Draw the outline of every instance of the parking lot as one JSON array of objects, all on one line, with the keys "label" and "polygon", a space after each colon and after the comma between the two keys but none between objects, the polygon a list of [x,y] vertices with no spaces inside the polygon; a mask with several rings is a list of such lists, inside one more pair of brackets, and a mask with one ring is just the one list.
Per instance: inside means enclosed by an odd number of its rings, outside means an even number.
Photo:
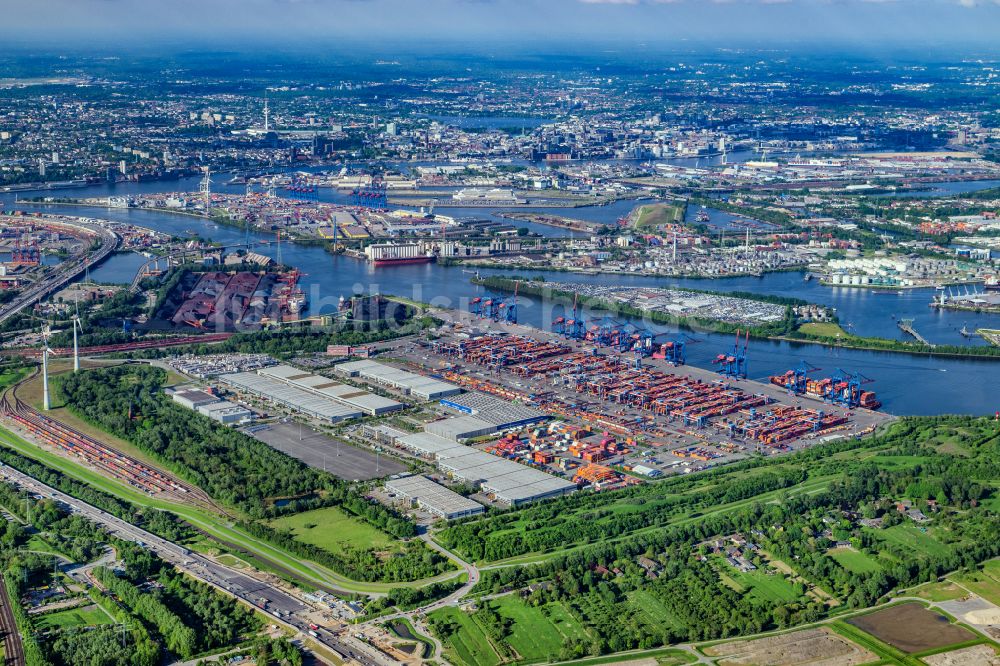
[{"label": "parking lot", "polygon": [[247,433],[265,443],[317,469],[322,469],[346,481],[365,480],[382,477],[406,471],[406,467],[394,459],[352,446],[297,422],[282,422],[262,427],[253,428]]}]

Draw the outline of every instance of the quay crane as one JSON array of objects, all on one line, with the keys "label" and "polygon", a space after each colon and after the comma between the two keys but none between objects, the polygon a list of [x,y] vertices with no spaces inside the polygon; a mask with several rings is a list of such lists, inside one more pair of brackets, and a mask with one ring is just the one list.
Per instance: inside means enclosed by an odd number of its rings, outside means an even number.
[{"label": "quay crane", "polygon": [[683,334],[680,338],[664,341],[652,354],[652,358],[666,361],[675,367],[686,364],[685,350],[687,345],[699,342],[701,341],[687,334]]},{"label": "quay crane", "polygon": [[497,321],[502,320],[508,324],[518,324],[517,297],[519,285],[519,281],[515,281],[515,289],[512,297],[504,299],[499,302],[494,320]]},{"label": "quay crane", "polygon": [[862,407],[870,409],[877,409],[881,404],[875,397],[874,392],[862,391],[861,387],[874,382],[874,380],[863,375],[859,372],[849,373],[842,369],[838,369],[838,375],[833,377],[833,388],[829,397],[832,402],[843,405],[849,408]]},{"label": "quay crane", "polygon": [[799,395],[805,394],[807,390],[808,374],[822,370],[803,360],[796,368],[789,370],[783,375],[776,377],[773,383],[787,389],[792,393]]},{"label": "quay crane", "polygon": [[749,336],[749,331],[745,331],[745,336],[742,348],[740,345],[741,330],[737,329],[736,333],[734,345],[730,354],[719,354],[711,363],[720,366],[718,372],[728,378],[743,379],[747,379],[747,351]]}]

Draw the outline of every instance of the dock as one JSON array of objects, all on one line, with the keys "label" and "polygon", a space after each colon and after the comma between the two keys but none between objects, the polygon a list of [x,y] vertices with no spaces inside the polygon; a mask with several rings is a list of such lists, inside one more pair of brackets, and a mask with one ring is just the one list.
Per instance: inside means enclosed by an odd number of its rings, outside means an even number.
[{"label": "dock", "polygon": [[1000,346],[1000,329],[994,329],[978,328],[975,332],[989,343],[995,346]]},{"label": "dock", "polygon": [[898,327],[905,333],[913,337],[921,343],[930,347],[935,347],[935,345],[924,338],[913,326],[914,320],[912,319],[900,319],[898,322]]}]

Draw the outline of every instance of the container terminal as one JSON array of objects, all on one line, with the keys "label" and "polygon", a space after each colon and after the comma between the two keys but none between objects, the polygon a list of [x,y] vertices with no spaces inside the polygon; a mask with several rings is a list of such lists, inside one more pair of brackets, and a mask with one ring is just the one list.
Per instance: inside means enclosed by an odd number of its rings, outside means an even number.
[{"label": "container terminal", "polygon": [[[766,384],[746,378],[746,340],[738,338],[733,350],[723,353],[717,371],[684,365],[682,340],[651,343],[640,334],[618,335],[612,340],[589,334],[587,325],[578,339],[500,320],[496,322],[467,313],[451,311],[438,314],[445,322],[431,339],[413,337],[391,342],[385,352],[407,370],[460,386],[466,393],[440,400],[439,411],[472,421],[478,419],[477,406],[486,395],[510,405],[533,409],[547,417],[514,424],[505,429],[467,429],[449,439],[599,491],[675,474],[686,474],[755,455],[777,455],[835,439],[865,434],[894,418],[878,411],[874,392],[858,389],[868,379],[845,373],[842,387],[832,381],[808,380],[840,388],[823,395],[776,382]],[[627,344],[610,344],[621,337]]]}]

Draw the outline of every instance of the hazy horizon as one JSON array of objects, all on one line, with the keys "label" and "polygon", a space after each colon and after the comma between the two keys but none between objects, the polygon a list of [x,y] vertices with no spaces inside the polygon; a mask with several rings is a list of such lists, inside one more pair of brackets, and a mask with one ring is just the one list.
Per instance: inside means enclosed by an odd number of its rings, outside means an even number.
[{"label": "hazy horizon", "polygon": [[506,45],[527,50],[550,47],[585,49],[586,45],[631,45],[656,51],[706,47],[801,48],[841,45],[865,54],[886,50],[919,50],[962,47],[995,55],[996,30],[1000,25],[1000,0],[420,0],[173,0],[155,3],[142,0],[51,0],[29,4],[8,0],[0,0],[7,30],[7,48],[84,48],[105,52],[141,48],[231,48],[261,46],[288,51],[322,47],[358,48],[372,52]]}]

